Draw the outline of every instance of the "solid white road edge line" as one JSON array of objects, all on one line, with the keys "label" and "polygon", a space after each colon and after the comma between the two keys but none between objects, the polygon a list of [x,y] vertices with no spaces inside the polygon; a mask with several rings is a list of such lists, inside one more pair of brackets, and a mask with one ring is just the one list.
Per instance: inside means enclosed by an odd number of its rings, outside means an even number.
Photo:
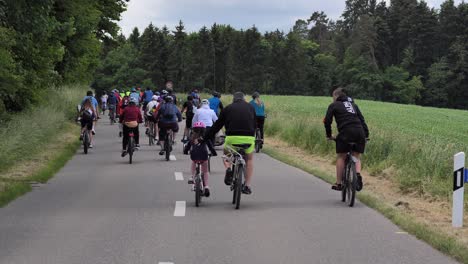
[{"label": "solid white road edge line", "polygon": [[174,212],[174,216],[178,217],[182,217],[185,216],[186,208],[186,201],[176,201],[175,209]]},{"label": "solid white road edge line", "polygon": [[176,161],[176,157],[174,155],[170,155],[170,158],[168,158],[172,161]]},{"label": "solid white road edge line", "polygon": [[181,172],[175,172],[175,180],[178,181],[182,181],[184,180],[183,175],[183,173]]}]

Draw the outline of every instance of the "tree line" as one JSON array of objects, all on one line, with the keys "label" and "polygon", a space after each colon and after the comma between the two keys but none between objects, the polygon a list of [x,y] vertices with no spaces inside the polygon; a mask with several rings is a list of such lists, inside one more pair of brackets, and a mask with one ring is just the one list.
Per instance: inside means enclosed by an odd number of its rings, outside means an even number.
[{"label": "tree line", "polygon": [[5,117],[7,112],[21,111],[31,104],[42,100],[47,94],[48,89],[62,83],[91,83],[93,79],[96,68],[100,63],[102,48],[107,43],[114,42],[119,33],[119,28],[116,23],[125,9],[127,0],[0,0],[0,118]]},{"label": "tree line", "polygon": [[355,97],[367,99],[441,107],[464,108],[468,105],[468,3],[455,4],[453,0],[447,0],[438,9],[430,8],[425,1],[411,0],[391,0],[388,4],[384,1],[370,0],[347,0],[345,9],[340,19],[335,22],[323,12],[315,12],[308,18],[297,20],[291,31],[285,33],[279,30],[261,34],[255,26],[246,30],[237,30],[229,25],[214,24],[210,28],[204,27],[197,32],[187,33],[182,20],[174,31],[151,24],[141,33],[136,27],[129,37],[119,36],[113,46],[104,49],[103,60],[98,69],[93,86],[99,90],[140,86],[162,88],[165,81],[172,80],[180,91],[200,88],[228,93],[238,90],[248,92],[257,91],[270,94],[315,95],[329,95],[334,86],[344,86]]}]

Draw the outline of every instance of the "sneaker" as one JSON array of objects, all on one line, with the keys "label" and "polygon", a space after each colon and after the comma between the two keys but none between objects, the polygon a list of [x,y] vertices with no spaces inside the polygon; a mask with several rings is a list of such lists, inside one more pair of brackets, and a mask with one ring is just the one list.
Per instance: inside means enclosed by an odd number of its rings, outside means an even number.
[{"label": "sneaker", "polygon": [[89,148],[93,148],[93,145],[91,144],[90,143]]},{"label": "sneaker", "polygon": [[95,130],[92,130],[92,135],[95,135],[96,134]]},{"label": "sneaker", "polygon": [[161,156],[165,154],[165,152],[166,151],[162,150],[159,152],[159,156],[160,154]]},{"label": "sneaker", "polygon": [[252,192],[251,188],[249,186],[245,185],[244,185],[242,189],[242,193],[248,195],[250,195]]},{"label": "sneaker", "polygon": [[136,149],[137,148],[140,148],[140,145],[139,144],[135,144]]},{"label": "sneaker", "polygon": [[359,173],[357,176],[357,182],[356,191],[361,191],[363,188],[363,184],[362,177]]},{"label": "sneaker", "polygon": [[125,157],[127,155],[127,151],[125,150],[123,150],[121,154],[121,157]]},{"label": "sneaker", "polygon": [[188,180],[188,184],[194,184],[194,180],[193,177],[190,177]]},{"label": "sneaker", "polygon": [[232,184],[233,176],[233,172],[231,168],[228,168],[226,171],[224,182],[228,186]]},{"label": "sneaker", "polygon": [[210,190],[208,186],[207,185],[204,189],[204,193],[205,197],[210,197]]},{"label": "sneaker", "polygon": [[145,134],[148,135],[149,135],[149,128],[146,128],[146,130]]}]

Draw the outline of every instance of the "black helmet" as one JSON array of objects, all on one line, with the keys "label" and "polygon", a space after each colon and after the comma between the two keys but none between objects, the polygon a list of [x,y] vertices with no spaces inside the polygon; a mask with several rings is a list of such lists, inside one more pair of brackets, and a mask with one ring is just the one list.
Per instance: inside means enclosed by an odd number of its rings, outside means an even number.
[{"label": "black helmet", "polygon": [[173,97],[171,96],[165,96],[164,100],[166,101],[164,102],[170,103],[168,102],[173,102]]},{"label": "black helmet", "polygon": [[187,96],[187,100],[190,101],[194,100],[193,99],[193,97],[194,96],[191,95]]},{"label": "black helmet", "polygon": [[221,96],[221,94],[219,92],[215,91],[211,94],[215,97],[220,98]]},{"label": "black helmet", "polygon": [[260,97],[260,94],[258,92],[254,92],[252,95],[252,98],[255,99]]}]

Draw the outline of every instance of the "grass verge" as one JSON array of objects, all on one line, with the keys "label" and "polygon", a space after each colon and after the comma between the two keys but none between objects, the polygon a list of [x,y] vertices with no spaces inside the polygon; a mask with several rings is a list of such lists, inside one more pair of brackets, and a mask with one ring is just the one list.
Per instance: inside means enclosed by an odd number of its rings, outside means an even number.
[{"label": "grass verge", "polygon": [[4,126],[0,127],[0,164],[0,207],[4,206],[19,196],[31,190],[31,183],[44,183],[54,175],[74,154],[79,144],[77,138],[78,128],[72,121],[76,110],[73,106],[79,102],[87,90],[86,86],[75,85],[51,89],[45,102],[13,116]]},{"label": "grass verge", "polygon": [[[363,203],[379,212],[403,230],[413,235],[419,239],[424,241],[436,249],[451,257],[463,263],[468,263],[468,247],[464,244],[460,242],[455,238],[449,235],[445,234],[440,230],[429,225],[415,220],[412,216],[393,207],[380,200],[371,193],[367,192],[362,192],[358,194],[358,199]],[[299,168],[329,183],[334,183],[335,180],[333,175],[326,171],[314,167],[309,163],[297,158],[293,155],[287,155],[285,151],[280,151],[272,147],[266,145],[263,152],[274,158],[292,166]]]}]

